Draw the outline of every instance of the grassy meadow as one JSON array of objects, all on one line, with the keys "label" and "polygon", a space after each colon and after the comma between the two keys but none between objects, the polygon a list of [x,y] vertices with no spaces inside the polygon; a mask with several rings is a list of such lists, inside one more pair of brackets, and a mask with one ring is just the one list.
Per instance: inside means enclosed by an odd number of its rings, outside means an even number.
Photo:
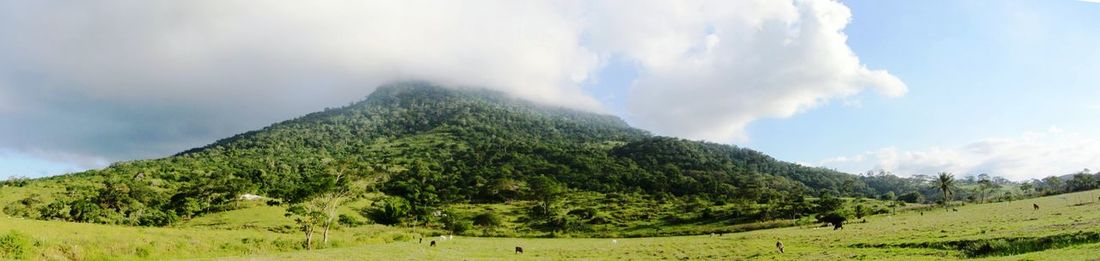
[{"label": "grassy meadow", "polygon": [[[833,260],[842,259],[886,259],[931,260],[977,258],[1000,260],[1094,260],[1100,257],[1100,190],[1005,202],[956,206],[957,211],[941,208],[910,209],[894,214],[885,214],[866,217],[867,223],[850,222],[841,230],[808,225],[712,235],[627,238],[495,238],[456,236],[451,241],[428,236],[421,244],[419,238],[436,232],[371,225],[343,229],[333,232],[329,247],[310,251],[302,250],[298,231],[276,229],[292,223],[284,217],[282,208],[259,205],[193,219],[171,228],[149,228],[32,220],[0,216],[0,252],[7,258],[54,260],[151,260],[174,259],[283,260],[414,260],[437,259],[498,260],[529,259],[555,260],[562,259],[723,259]],[[785,254],[777,253],[775,246],[777,239],[785,243]],[[523,246],[525,254],[512,253],[515,246]],[[428,247],[429,240],[438,240],[438,247]],[[1041,208],[1034,211],[1032,203]]]}]

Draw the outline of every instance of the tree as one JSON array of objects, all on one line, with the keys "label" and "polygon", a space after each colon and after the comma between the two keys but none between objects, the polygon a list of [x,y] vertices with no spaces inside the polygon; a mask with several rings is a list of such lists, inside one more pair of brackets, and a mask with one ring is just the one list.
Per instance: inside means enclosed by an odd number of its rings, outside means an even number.
[{"label": "tree", "polygon": [[1026,181],[1021,184],[1019,188],[1023,193],[1023,194],[1027,195],[1031,194],[1028,192],[1031,191],[1034,187],[1033,182],[1031,181]]},{"label": "tree", "polygon": [[1044,189],[1044,193],[1049,194],[1055,194],[1064,191],[1063,186],[1063,182],[1061,178],[1054,176],[1049,176],[1042,179]]},{"label": "tree", "polygon": [[1000,186],[996,184],[990,179],[988,174],[980,174],[978,183],[979,187],[979,192],[980,197],[979,199],[980,203],[985,203],[986,199],[990,192],[1000,187]]},{"label": "tree", "polygon": [[946,208],[949,204],[955,183],[954,176],[950,173],[942,172],[938,174],[936,182],[936,187],[942,192],[943,198],[942,204]]},{"label": "tree", "polygon": [[385,177],[376,173],[365,174],[351,169],[348,163],[343,163],[329,168],[328,171],[336,185],[335,188],[318,196],[318,198],[323,216],[322,224],[323,228],[323,244],[328,244],[329,233],[333,225],[337,223],[339,216],[338,211],[341,206],[365,194],[372,186]]},{"label": "tree", "polygon": [[1071,192],[1090,190],[1096,188],[1096,183],[1092,174],[1088,174],[1087,170],[1077,174],[1074,174],[1072,178],[1066,183],[1067,190]]},{"label": "tree", "polygon": [[299,189],[297,195],[289,201],[291,205],[287,210],[286,217],[292,217],[305,235],[305,245],[307,249],[312,249],[313,236],[319,226],[322,231],[322,243],[327,244],[331,229],[337,222],[339,217],[338,212],[339,208],[348,202],[366,193],[370,187],[386,176],[373,173],[369,168],[363,168],[368,171],[355,170],[351,163],[343,162],[335,163],[331,160],[321,161],[327,164],[320,173],[310,173],[308,182]]},{"label": "tree", "polygon": [[529,182],[532,196],[539,203],[537,203],[533,212],[538,216],[549,221],[555,212],[555,208],[558,201],[560,201],[561,197],[566,191],[566,187],[552,178],[542,175],[535,177]]},{"label": "tree", "polygon": [[318,200],[310,200],[309,202],[301,203],[290,206],[286,211],[286,217],[293,217],[296,224],[298,224],[299,228],[305,235],[305,240],[304,245],[308,251],[313,249],[313,236],[318,225],[322,224],[325,219],[323,210],[321,210],[322,203]]},{"label": "tree", "polygon": [[828,213],[838,211],[844,202],[842,200],[831,193],[824,193],[817,202],[817,207],[816,212],[820,214]]}]

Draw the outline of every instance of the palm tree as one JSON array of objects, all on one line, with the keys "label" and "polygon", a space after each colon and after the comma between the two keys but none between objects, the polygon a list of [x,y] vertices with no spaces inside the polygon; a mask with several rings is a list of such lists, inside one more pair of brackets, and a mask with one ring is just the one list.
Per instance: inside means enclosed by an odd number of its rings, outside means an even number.
[{"label": "palm tree", "polygon": [[945,172],[938,173],[937,186],[943,193],[943,204],[946,208],[950,200],[950,196],[952,195],[952,189],[954,185],[955,180],[953,175],[949,173]]}]

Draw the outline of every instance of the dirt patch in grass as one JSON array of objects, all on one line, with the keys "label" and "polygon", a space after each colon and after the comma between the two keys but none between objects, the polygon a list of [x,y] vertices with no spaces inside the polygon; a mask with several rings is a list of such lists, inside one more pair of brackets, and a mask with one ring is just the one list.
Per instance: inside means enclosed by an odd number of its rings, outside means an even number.
[{"label": "dirt patch in grass", "polygon": [[1080,231],[1073,233],[1061,234],[1039,237],[1009,237],[982,239],[929,242],[922,242],[887,244],[876,244],[858,243],[850,246],[860,248],[925,248],[958,251],[965,257],[1007,256],[1067,247],[1075,245],[1095,243],[1100,242],[1100,232],[1090,231]]}]

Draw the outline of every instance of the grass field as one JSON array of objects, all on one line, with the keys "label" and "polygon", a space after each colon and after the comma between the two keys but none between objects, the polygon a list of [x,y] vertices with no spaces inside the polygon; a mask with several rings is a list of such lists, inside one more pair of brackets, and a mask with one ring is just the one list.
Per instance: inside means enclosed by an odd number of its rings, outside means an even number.
[{"label": "grass field", "polygon": [[[33,242],[27,259],[119,260],[169,259],[289,260],[391,260],[462,259],[466,260],[561,259],[704,259],[735,260],[739,259],[790,260],[885,259],[930,260],[980,258],[999,260],[1100,260],[1100,190],[1007,202],[959,206],[957,212],[939,209],[905,211],[895,215],[868,216],[867,223],[850,223],[842,230],[812,226],[792,227],[715,235],[637,238],[493,238],[455,237],[452,241],[426,237],[424,243],[417,243],[420,235],[415,231],[370,225],[334,232],[333,247],[311,251],[299,250],[299,233],[280,233],[238,225],[256,220],[270,220],[281,213],[279,209],[260,207],[242,209],[222,216],[213,215],[193,220],[176,228],[143,228],[26,220],[0,216],[0,235],[17,233]],[[777,253],[774,245],[780,239],[786,246],[784,255]],[[513,248],[521,245],[527,253],[514,255]],[[434,239],[440,244],[436,247],[428,247],[427,242]],[[1033,211],[1032,204],[1037,204],[1042,208]]]}]

